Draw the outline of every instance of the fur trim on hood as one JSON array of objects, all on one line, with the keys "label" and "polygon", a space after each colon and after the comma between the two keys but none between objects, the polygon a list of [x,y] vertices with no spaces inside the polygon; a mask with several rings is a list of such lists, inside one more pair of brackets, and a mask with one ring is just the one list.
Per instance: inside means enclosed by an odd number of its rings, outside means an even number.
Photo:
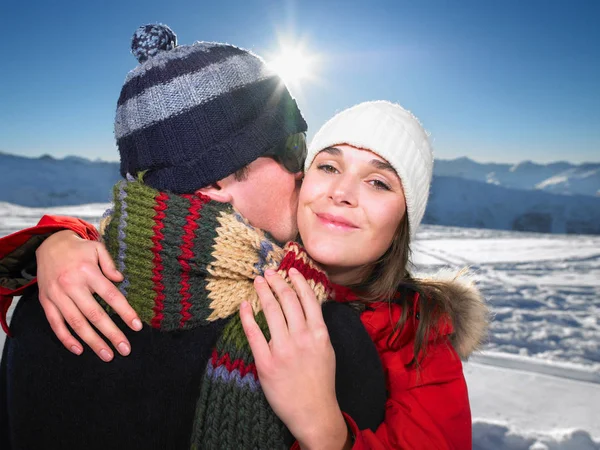
[{"label": "fur trim on hood", "polygon": [[461,359],[466,360],[473,352],[481,349],[488,339],[488,329],[491,316],[489,308],[480,290],[476,287],[471,273],[466,268],[456,272],[445,270],[441,271],[432,277],[421,278],[421,280],[434,284],[447,295],[450,300],[445,312],[450,319],[454,330],[451,336],[451,342]]}]

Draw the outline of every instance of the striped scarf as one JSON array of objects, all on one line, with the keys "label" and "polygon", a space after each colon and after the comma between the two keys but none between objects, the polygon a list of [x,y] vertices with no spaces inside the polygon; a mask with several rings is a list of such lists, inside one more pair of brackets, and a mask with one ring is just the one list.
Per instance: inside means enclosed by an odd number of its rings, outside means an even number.
[{"label": "striped scarf", "polygon": [[251,351],[243,330],[238,312],[241,302],[247,299],[254,309],[257,322],[268,338],[268,328],[252,281],[268,268],[276,269],[289,282],[288,271],[292,266],[300,271],[314,290],[320,303],[326,300],[332,287],[326,277],[297,243],[289,243],[282,248],[261,231],[253,227],[228,204],[215,202],[202,195],[177,195],[155,190],[134,179],[119,181],[114,188],[114,207],[106,213],[100,227],[106,246],[125,278],[118,286],[142,320],[153,327],[166,332],[202,326],[219,319],[228,319],[227,323],[213,350],[201,383],[191,443],[192,449],[233,448],[284,448],[289,433],[270,407],[262,391]]}]

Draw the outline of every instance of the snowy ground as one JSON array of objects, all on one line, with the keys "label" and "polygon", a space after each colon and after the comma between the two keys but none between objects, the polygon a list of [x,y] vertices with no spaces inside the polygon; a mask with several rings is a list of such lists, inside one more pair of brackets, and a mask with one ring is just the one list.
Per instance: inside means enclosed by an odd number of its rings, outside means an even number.
[{"label": "snowy ground", "polygon": [[593,366],[600,371],[600,236],[588,236],[537,234],[428,226],[424,226],[413,246],[415,253],[414,261],[420,271],[427,272],[449,265],[453,267],[470,266],[483,292],[492,305],[494,314],[488,350],[513,353],[556,361],[574,362]]},{"label": "snowy ground", "polygon": [[92,223],[97,226],[101,217],[104,212],[110,205],[110,203],[99,203],[76,206],[55,207],[41,208],[32,208],[14,205],[0,201],[0,237],[7,235],[27,227],[34,226],[43,215],[47,214],[58,215],[75,216]]},{"label": "snowy ground", "polygon": [[469,388],[474,422],[474,449],[600,449],[600,237],[538,234],[432,226],[423,226],[413,246],[415,264],[419,272],[428,273],[447,267],[470,267],[494,313],[489,342],[484,353],[473,357],[464,367]]},{"label": "snowy ground", "polygon": [[[500,450],[528,449],[533,450],[600,449],[600,236],[552,235],[432,226],[423,226],[413,246],[415,264],[419,273],[431,273],[441,268],[470,266],[494,313],[489,343],[483,353],[474,357],[465,365],[474,421],[474,448]],[[0,203],[0,236],[34,224],[43,213],[76,215],[96,224],[107,204],[96,204],[79,207],[32,209]]]}]

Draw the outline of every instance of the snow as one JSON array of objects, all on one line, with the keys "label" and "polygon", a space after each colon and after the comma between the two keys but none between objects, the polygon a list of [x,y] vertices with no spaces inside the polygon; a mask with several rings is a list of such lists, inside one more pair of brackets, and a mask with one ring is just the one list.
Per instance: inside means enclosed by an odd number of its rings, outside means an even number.
[{"label": "snow", "polygon": [[34,226],[44,214],[72,216],[78,217],[91,223],[97,226],[102,215],[109,207],[111,203],[99,203],[74,206],[45,207],[35,208],[24,207],[4,202],[0,202],[0,237],[7,235],[28,227]]},{"label": "snow", "polygon": [[598,419],[598,410],[600,403],[600,385],[511,368],[505,368],[500,365],[484,365],[469,361],[465,366],[465,374],[468,385],[473,417],[473,435],[474,449],[502,450],[507,449],[600,449],[600,425]]},{"label": "snow", "polygon": [[[415,272],[432,273],[445,268],[470,267],[494,314],[489,341],[482,353],[475,355],[464,365],[472,409],[474,450],[555,450],[572,449],[577,450],[600,449],[600,302],[600,236],[547,234],[431,225],[423,225],[413,245]],[[28,208],[0,203],[0,236],[35,224],[41,215],[49,213],[75,215],[97,224],[102,213],[109,205],[105,203],[86,205],[80,207]]]},{"label": "snow", "polygon": [[600,168],[585,170],[569,169],[545,180],[535,185],[535,189],[544,190],[548,192],[564,193],[569,194],[576,194],[593,195],[598,196],[600,192]]},{"label": "snow", "polygon": [[490,342],[485,349],[560,361],[585,364],[600,371],[600,236],[542,234],[451,228],[425,225],[420,229],[413,247],[414,253],[413,262],[419,271],[432,272],[447,266],[455,268],[470,267],[480,288],[493,307],[494,317],[491,327]]}]

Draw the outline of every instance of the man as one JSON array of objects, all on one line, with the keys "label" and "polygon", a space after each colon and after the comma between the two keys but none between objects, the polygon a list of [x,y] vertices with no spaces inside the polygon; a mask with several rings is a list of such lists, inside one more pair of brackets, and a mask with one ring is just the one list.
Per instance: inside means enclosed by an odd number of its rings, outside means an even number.
[{"label": "man", "polygon": [[[122,294],[104,278],[97,265],[115,282],[121,279],[104,247],[96,242],[82,241],[67,230],[50,237],[38,250],[39,243],[51,233],[67,228],[88,239],[95,237],[95,231],[83,222],[71,219],[44,217],[39,226],[0,240],[0,290],[4,324],[10,296],[24,294],[12,317],[11,329],[13,337],[6,341],[0,375],[0,430],[5,448],[189,448],[198,395],[209,355],[228,321],[224,318],[193,329],[164,332],[138,323],[139,317]],[[132,47],[141,64],[128,75],[119,98],[115,128],[123,177],[142,177],[151,188],[176,194],[199,194],[217,202],[231,204],[250,224],[269,233],[277,242],[292,240],[297,232],[295,220],[300,173],[303,162],[306,125],[292,97],[276,75],[268,71],[263,61],[250,53],[229,45],[202,43],[177,47],[175,35],[165,26],[145,26],[137,30]],[[357,374],[355,379],[337,383],[339,399],[365,418],[363,427],[376,427],[382,417],[385,394],[380,362],[356,315],[354,335],[342,329],[345,340],[337,338],[335,321],[350,310],[346,307],[326,316],[340,372]],[[37,248],[40,294],[24,274],[35,269],[34,253]],[[91,295],[97,292],[123,320],[107,314]],[[71,327],[107,365],[77,342],[63,321]],[[88,258],[84,266],[72,267],[64,263],[65,256],[80,261],[74,254]],[[106,336],[121,355],[117,357],[96,331]],[[359,397],[359,386],[370,385],[370,396]],[[224,433],[233,433],[227,424],[219,424]],[[125,221],[126,214],[115,210],[114,215]],[[182,228],[172,223],[171,232],[180,233]],[[352,322],[343,324],[352,332]],[[121,205],[130,200],[123,195]]]}]

